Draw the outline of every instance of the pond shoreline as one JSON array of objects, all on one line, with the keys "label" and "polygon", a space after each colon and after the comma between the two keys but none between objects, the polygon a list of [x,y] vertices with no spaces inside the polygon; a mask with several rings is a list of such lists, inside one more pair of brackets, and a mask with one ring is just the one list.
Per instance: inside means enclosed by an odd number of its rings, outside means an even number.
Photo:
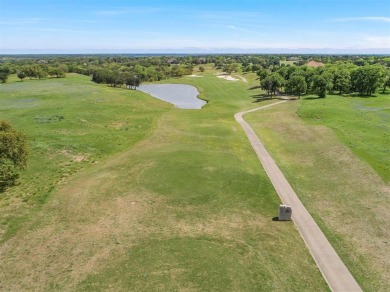
[{"label": "pond shoreline", "polygon": [[170,103],[181,109],[201,109],[208,102],[198,97],[200,93],[197,88],[191,85],[185,84],[147,84],[145,85],[140,85],[137,89],[152,96],[156,98]]}]

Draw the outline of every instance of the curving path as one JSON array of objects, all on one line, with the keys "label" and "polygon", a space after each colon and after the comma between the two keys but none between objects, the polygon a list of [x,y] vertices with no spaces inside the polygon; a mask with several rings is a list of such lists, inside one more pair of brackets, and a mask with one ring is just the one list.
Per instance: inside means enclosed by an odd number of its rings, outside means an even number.
[{"label": "curving path", "polygon": [[292,216],[293,220],[310,251],[316,263],[332,291],[363,291],[348,270],[335,251],[316,223],[309,213],[303,205],[294,191],[251,127],[244,121],[243,116],[248,113],[264,109],[283,103],[288,101],[284,100],[275,103],[250,110],[237,113],[234,116],[236,120],[242,127],[273,185],[283,203],[291,206],[293,211]]}]

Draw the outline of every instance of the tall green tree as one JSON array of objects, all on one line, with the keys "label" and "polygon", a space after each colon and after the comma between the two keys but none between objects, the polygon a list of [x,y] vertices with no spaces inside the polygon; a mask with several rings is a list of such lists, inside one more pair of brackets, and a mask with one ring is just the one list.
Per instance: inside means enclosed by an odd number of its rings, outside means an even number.
[{"label": "tall green tree", "polygon": [[284,85],[285,81],[282,76],[275,72],[264,78],[266,79],[261,80],[260,84],[262,89],[267,91],[267,95],[269,95],[272,97],[273,94],[276,94],[277,89],[279,89]]},{"label": "tall green tree", "polygon": [[286,85],[286,89],[288,92],[298,96],[298,99],[300,99],[300,96],[307,91],[307,84],[305,79],[303,76],[295,75],[296,76],[292,76],[290,80],[288,80]]},{"label": "tall green tree", "polygon": [[14,129],[8,121],[0,120],[0,188],[3,189],[14,184],[19,174],[20,170],[25,168],[27,164],[27,158],[28,154],[27,145],[27,141],[25,135],[21,132]]},{"label": "tall green tree", "polygon": [[271,72],[267,69],[262,68],[260,69],[256,72],[257,75],[260,79],[261,80],[265,79]]},{"label": "tall green tree", "polygon": [[4,72],[0,72],[0,82],[2,83],[6,83],[8,79],[9,75],[9,74]]},{"label": "tall green tree", "polygon": [[385,80],[385,71],[383,66],[373,65],[369,65],[360,67],[353,71],[351,75],[352,86],[353,90],[357,92],[361,95],[371,95],[375,92],[377,88],[382,86]]},{"label": "tall green tree", "polygon": [[65,78],[66,76],[64,69],[62,69],[59,67],[51,67],[50,69],[49,67],[48,74],[51,76],[58,78]]},{"label": "tall green tree", "polygon": [[23,81],[23,79],[27,77],[25,73],[23,71],[19,71],[17,74],[17,77]]},{"label": "tall green tree", "polygon": [[238,71],[239,65],[240,64],[235,63],[231,63],[229,64],[225,64],[223,67],[223,71],[227,73],[229,75],[231,75],[231,73],[236,72]]},{"label": "tall green tree", "polygon": [[349,70],[345,69],[340,69],[342,70],[336,70],[334,74],[334,82],[333,80],[334,85],[333,89],[339,91],[339,94],[346,93],[350,91],[351,85],[351,76]]},{"label": "tall green tree", "polygon": [[6,83],[8,79],[8,77],[11,73],[11,68],[10,70],[9,66],[3,66],[5,65],[1,66],[0,67],[0,82],[2,83]]},{"label": "tall green tree", "polygon": [[384,73],[383,82],[383,89],[382,93],[385,93],[387,87],[390,86],[390,71],[388,68],[385,74]]},{"label": "tall green tree", "polygon": [[332,90],[333,85],[332,83],[327,76],[317,75],[315,75],[313,79],[313,81],[312,90],[321,98],[325,98],[330,90]]}]

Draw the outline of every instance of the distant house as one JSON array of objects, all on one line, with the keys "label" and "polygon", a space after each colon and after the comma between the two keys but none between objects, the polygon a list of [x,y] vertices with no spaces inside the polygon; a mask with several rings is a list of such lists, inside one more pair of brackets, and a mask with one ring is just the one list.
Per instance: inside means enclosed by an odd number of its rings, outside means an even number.
[{"label": "distant house", "polygon": [[40,60],[36,63],[41,64],[48,64],[48,61],[46,60],[42,60],[44,59]]},{"label": "distant house", "polygon": [[202,57],[203,58],[199,58],[199,63],[202,64],[206,64],[207,63],[207,59]]},{"label": "distant house", "polygon": [[167,63],[170,64],[179,64],[178,60],[174,58],[172,58],[168,60]]},{"label": "distant house", "polygon": [[317,67],[321,67],[325,66],[323,63],[314,61],[313,60],[311,61],[306,64],[307,66],[316,68]]}]

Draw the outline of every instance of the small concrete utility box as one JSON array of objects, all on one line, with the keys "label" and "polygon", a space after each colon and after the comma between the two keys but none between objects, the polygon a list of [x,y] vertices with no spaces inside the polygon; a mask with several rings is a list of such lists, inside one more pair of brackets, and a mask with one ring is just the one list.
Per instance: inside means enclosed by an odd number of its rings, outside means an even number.
[{"label": "small concrete utility box", "polygon": [[286,205],[281,205],[279,206],[278,219],[280,221],[287,221],[291,220],[292,210],[292,208],[290,206]]}]

